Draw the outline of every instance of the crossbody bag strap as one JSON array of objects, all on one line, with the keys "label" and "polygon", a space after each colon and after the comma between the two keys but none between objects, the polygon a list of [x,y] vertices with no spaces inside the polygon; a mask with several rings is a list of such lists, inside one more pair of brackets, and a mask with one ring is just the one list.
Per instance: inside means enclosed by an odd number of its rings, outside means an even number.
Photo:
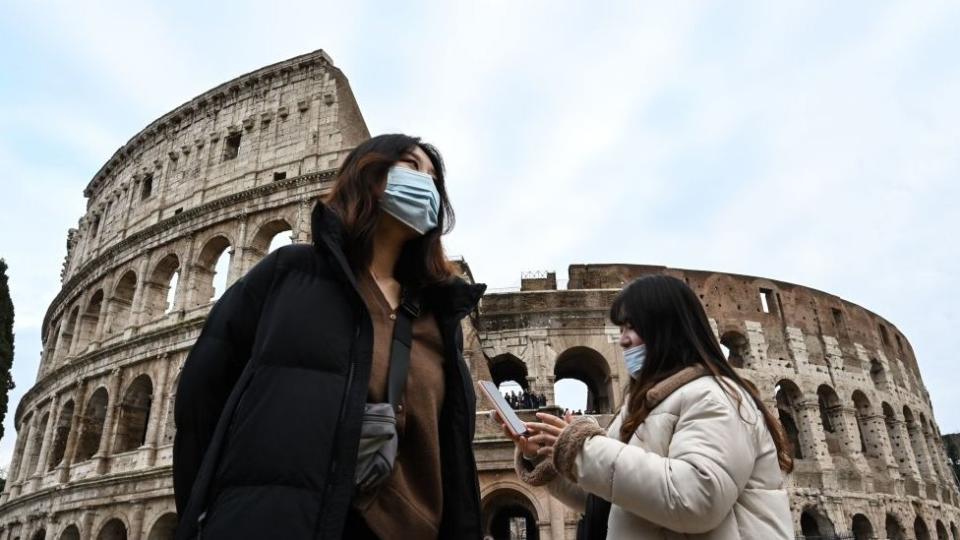
[{"label": "crossbody bag strap", "polygon": [[420,314],[420,305],[419,298],[413,295],[405,295],[397,312],[391,348],[388,378],[387,398],[389,403],[396,409],[402,399],[409,369],[412,338],[412,323]]}]

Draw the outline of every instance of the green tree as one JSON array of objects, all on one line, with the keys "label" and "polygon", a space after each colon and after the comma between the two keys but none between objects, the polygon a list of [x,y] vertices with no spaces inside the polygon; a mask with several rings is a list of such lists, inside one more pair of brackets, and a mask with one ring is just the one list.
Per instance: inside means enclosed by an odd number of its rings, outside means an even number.
[{"label": "green tree", "polygon": [[13,331],[14,309],[9,290],[7,273],[7,265],[4,259],[0,258],[0,440],[3,436],[3,424],[8,408],[8,401],[9,391],[14,388],[14,384],[11,371],[14,353],[14,335]]}]

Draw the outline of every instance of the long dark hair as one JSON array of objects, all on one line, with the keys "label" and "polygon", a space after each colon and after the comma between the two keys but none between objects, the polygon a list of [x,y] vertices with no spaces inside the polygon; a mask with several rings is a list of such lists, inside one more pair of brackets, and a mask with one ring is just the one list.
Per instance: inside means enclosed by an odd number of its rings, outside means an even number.
[{"label": "long dark hair", "polygon": [[755,386],[741,378],[727,361],[711,328],[703,307],[696,295],[682,280],[666,275],[647,275],[634,280],[617,295],[610,309],[610,320],[618,326],[630,325],[646,344],[646,360],[637,378],[630,381],[626,391],[628,395],[625,418],[620,431],[621,440],[627,442],[639,426],[648,411],[644,410],[646,394],[655,384],[687,367],[701,364],[715,378],[727,394],[735,399],[739,409],[743,398],[728,382],[733,381],[750,396],[762,414],[776,446],[780,468],[789,473],[793,467],[790,444],[779,421],[764,405]]},{"label": "long dark hair", "polygon": [[373,238],[380,216],[380,200],[384,192],[387,172],[403,155],[419,146],[430,159],[435,173],[435,184],[440,196],[440,208],[438,216],[438,227],[406,243],[397,262],[396,277],[403,285],[417,288],[449,280],[456,272],[446,257],[441,240],[442,235],[452,230],[455,220],[454,213],[445,188],[445,170],[441,155],[435,147],[415,137],[402,134],[384,134],[372,138],[360,144],[351,151],[338,171],[332,191],[325,197],[325,203],[342,220],[344,227],[344,251],[353,269],[357,271],[368,267],[372,259]]}]

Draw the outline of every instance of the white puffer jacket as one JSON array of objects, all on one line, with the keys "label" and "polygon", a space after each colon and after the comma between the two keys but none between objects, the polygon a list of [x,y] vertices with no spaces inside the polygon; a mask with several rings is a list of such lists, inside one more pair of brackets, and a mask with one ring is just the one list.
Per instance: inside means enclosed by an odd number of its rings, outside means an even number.
[{"label": "white puffer jacket", "polygon": [[[572,509],[583,512],[587,491],[612,502],[608,525],[608,539],[627,539],[779,540],[793,538],[792,518],[774,443],[761,414],[748,394],[730,380],[731,387],[740,391],[743,399],[738,411],[736,402],[713,377],[706,376],[687,382],[671,393],[655,406],[627,444],[618,440],[623,411],[613,421],[605,435],[588,437],[566,466],[558,452],[553,460],[559,473],[547,484],[551,493]],[[576,420],[561,436],[557,447],[574,432],[599,428],[583,425],[592,419],[582,418]],[[518,455],[518,471],[525,480],[531,481],[531,472]],[[545,482],[552,474],[539,470],[539,478]],[[668,380],[653,388],[651,395]]]}]

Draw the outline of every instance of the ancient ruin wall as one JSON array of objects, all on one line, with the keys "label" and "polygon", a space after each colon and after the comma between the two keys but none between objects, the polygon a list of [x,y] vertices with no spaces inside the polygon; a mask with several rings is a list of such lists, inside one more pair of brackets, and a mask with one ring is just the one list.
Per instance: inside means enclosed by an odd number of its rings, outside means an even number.
[{"label": "ancient ruin wall", "polygon": [[153,122],[117,151],[86,186],[87,212],[69,233],[62,288],[49,307],[43,325],[43,351],[36,384],[26,392],[15,413],[17,439],[5,490],[0,497],[0,538],[170,538],[175,521],[171,469],[174,392],[183,360],[197,337],[213,301],[216,263],[225,252],[229,258],[228,285],[263,258],[276,235],[289,235],[293,242],[310,242],[310,212],[317,195],[329,188],[334,170],[348,150],[369,136],[347,81],[325,53],[317,51],[251,72],[202,94]]},{"label": "ancient ruin wall", "polygon": [[[588,388],[587,408],[607,421],[617,409],[628,380],[618,342],[619,331],[607,320],[607,310],[619,289],[637,276],[653,273],[673,275],[689,284],[702,300],[717,336],[744,378],[756,384],[771,410],[777,410],[796,446],[796,468],[789,481],[796,531],[824,534],[856,533],[858,538],[892,536],[902,529],[907,537],[956,538],[960,517],[957,488],[940,440],[940,432],[909,341],[892,323],[864,308],[822,291],[766,278],[638,265],[571,265],[567,289],[558,291],[552,275],[523,280],[522,291],[487,295],[483,300],[479,338],[493,379],[499,384],[510,379],[553,400],[554,384],[564,378],[580,379]],[[512,446],[491,422],[482,417],[477,442],[485,507],[535,518],[540,538],[573,538],[577,516],[556,503],[542,490],[519,484],[512,470]],[[486,515],[488,527],[495,517]]]}]

